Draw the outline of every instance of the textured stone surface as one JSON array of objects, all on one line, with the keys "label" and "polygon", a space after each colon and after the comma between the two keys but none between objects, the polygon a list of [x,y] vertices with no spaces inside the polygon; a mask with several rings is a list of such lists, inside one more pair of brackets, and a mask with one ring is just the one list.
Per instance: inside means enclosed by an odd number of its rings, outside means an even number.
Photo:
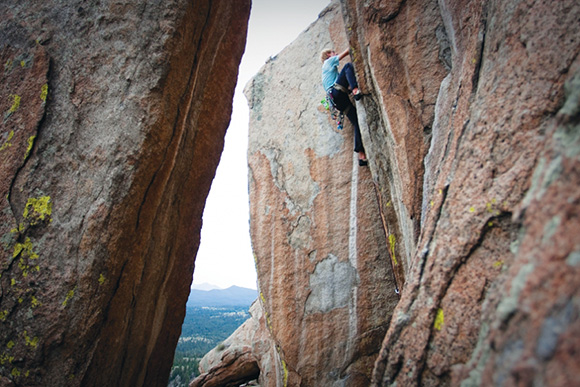
[{"label": "textured stone surface", "polygon": [[0,6],[0,56],[2,60],[0,107],[3,115],[0,130],[0,256],[0,375],[2,385],[59,386],[165,385],[185,311],[204,203],[223,145],[223,135],[228,124],[237,69],[244,46],[249,6],[248,1],[187,2],[122,1],[111,2],[55,1],[3,2]]},{"label": "textured stone surface", "polygon": [[[579,349],[580,239],[575,231],[579,227],[580,112],[580,5],[573,1],[382,1],[341,0],[340,16],[332,5],[317,22],[255,77],[246,91],[252,112],[249,152],[252,238],[256,254],[260,289],[272,338],[287,374],[276,374],[278,385],[368,385],[368,374],[360,370],[375,360],[376,336],[364,334],[366,327],[390,325],[372,373],[372,385],[575,385],[580,383],[580,370],[573,360]],[[367,95],[357,106],[372,176],[365,169],[349,168],[350,134],[319,130],[329,124],[322,111],[315,108],[319,73],[318,50],[328,44],[343,49],[346,30],[361,87]],[[400,286],[403,296],[393,313],[392,290]],[[390,270],[389,258],[398,263]],[[358,210],[347,215],[345,208]]]},{"label": "textured stone surface", "polygon": [[[576,230],[579,215],[578,91],[580,34],[578,2],[429,1],[381,2],[370,5],[366,1],[342,0],[351,46],[362,55],[356,67],[364,88],[372,95],[364,100],[370,130],[363,132],[374,178],[378,181],[385,200],[396,202],[393,214],[385,211],[387,229],[401,232],[407,259],[405,286],[374,370],[374,385],[570,385],[579,384],[580,369],[571,363],[571,354],[579,351],[578,331],[580,310],[578,302],[579,274],[576,258],[580,243]],[[427,153],[420,136],[429,144]]]},{"label": "textured stone surface", "polygon": [[190,387],[206,386],[207,387],[213,386],[218,387],[236,387],[258,378],[260,370],[258,366],[257,360],[252,354],[251,347],[245,347],[237,350],[229,350],[220,358],[220,362],[218,366],[212,369],[207,373],[202,374],[190,383]]},{"label": "textured stone surface", "polygon": [[398,300],[374,185],[368,168],[359,168],[353,148],[353,133],[349,123],[340,133],[319,101],[325,97],[321,84],[320,50],[330,46],[342,51],[347,45],[344,25],[338,4],[334,4],[322,13],[320,18],[274,59],[268,62],[247,86],[246,93],[250,107],[249,165],[250,170],[251,233],[257,265],[260,292],[273,340],[276,344],[283,367],[277,375],[276,385],[330,386],[334,385],[359,386],[368,384],[373,363],[390,318],[390,312]]},{"label": "textured stone surface", "polygon": [[239,385],[243,382],[259,379],[259,386],[279,386],[276,376],[283,372],[281,363],[277,354],[275,344],[272,340],[261,301],[257,300],[250,308],[250,318],[219,346],[215,348],[203,357],[199,367],[201,375],[190,384],[191,387],[225,386],[229,383],[235,386]]},{"label": "textured stone surface", "polygon": [[399,286],[403,286],[405,273],[411,267],[421,223],[423,188],[424,160],[429,148],[434,116],[434,109],[441,82],[449,71],[440,57],[440,52],[446,41],[443,22],[437,1],[397,1],[361,2],[353,0],[346,0],[342,2],[359,82],[363,93],[373,95],[364,101],[368,130],[363,130],[363,139],[370,153],[378,156],[371,158],[371,169],[380,189],[382,206],[381,210],[388,226],[386,232],[394,243],[393,248],[403,268],[398,274]]}]

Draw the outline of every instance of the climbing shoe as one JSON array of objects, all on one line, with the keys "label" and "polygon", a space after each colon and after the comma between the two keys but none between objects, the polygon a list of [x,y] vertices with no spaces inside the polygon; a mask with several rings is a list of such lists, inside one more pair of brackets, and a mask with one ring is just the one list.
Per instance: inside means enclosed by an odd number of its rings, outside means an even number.
[{"label": "climbing shoe", "polygon": [[359,166],[367,166],[368,164],[368,160],[366,159],[359,159],[358,162],[359,162]]},{"label": "climbing shoe", "polygon": [[357,90],[356,94],[353,94],[355,100],[358,101],[362,98],[362,94],[360,90]]}]

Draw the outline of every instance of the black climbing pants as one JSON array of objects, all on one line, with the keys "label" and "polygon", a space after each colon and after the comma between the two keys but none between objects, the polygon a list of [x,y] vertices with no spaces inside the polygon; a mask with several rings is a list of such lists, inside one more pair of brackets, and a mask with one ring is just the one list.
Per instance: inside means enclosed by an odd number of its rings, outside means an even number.
[{"label": "black climbing pants", "polygon": [[333,101],[337,109],[342,112],[345,113],[350,122],[353,124],[354,130],[354,152],[364,152],[358,120],[356,108],[352,103],[349,98],[348,94],[333,87],[329,90]]}]

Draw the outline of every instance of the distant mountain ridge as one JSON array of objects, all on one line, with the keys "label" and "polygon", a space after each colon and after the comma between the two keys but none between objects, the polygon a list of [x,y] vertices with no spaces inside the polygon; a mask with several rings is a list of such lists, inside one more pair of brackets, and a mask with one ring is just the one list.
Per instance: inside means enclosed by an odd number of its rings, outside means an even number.
[{"label": "distant mountain ridge", "polygon": [[228,306],[232,307],[237,306],[245,306],[249,307],[258,296],[257,290],[239,287],[237,286],[232,286],[226,289],[220,289],[204,290],[192,289],[187,302],[187,307],[224,307]]},{"label": "distant mountain ridge", "polygon": [[221,287],[205,282],[200,284],[195,284],[195,283],[191,285],[191,289],[202,290],[207,291],[215,289],[222,289]]}]

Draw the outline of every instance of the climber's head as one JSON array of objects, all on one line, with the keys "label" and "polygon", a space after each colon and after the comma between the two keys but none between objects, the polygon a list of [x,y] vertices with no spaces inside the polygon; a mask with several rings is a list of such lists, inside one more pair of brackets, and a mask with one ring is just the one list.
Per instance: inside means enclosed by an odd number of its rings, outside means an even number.
[{"label": "climber's head", "polygon": [[335,51],[331,49],[324,49],[321,53],[321,60],[324,64],[324,60],[325,61],[332,56],[336,55]]}]

